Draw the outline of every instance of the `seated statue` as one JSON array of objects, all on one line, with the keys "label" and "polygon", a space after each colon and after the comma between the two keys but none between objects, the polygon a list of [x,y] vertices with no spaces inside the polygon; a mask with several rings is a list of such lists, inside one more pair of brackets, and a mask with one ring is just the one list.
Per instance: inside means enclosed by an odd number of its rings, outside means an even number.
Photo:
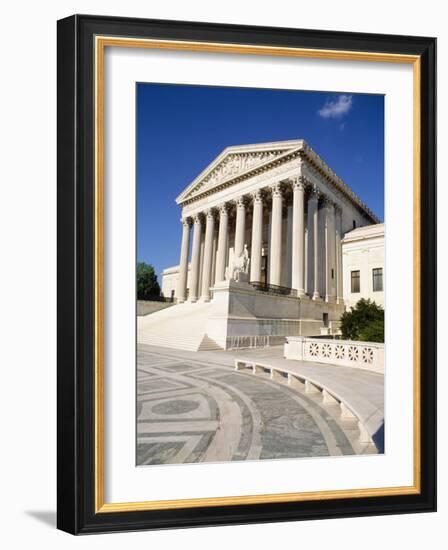
[{"label": "seated statue", "polygon": [[232,279],[236,281],[243,282],[248,282],[249,278],[249,273],[250,259],[247,244],[245,244],[243,251],[239,256],[234,256],[233,261],[230,271]]}]

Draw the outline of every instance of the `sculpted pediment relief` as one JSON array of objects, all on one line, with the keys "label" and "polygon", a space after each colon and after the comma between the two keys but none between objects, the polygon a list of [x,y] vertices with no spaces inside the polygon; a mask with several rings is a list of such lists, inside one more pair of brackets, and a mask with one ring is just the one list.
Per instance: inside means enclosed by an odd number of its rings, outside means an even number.
[{"label": "sculpted pediment relief", "polygon": [[258,166],[270,161],[284,153],[285,151],[281,150],[279,151],[272,151],[257,153],[230,154],[208,175],[202,180],[199,188],[204,188],[211,187],[231,177],[236,176]]},{"label": "sculpted pediment relief", "polygon": [[288,152],[292,148],[285,148],[283,149],[267,150],[256,152],[232,152],[227,154],[215,165],[206,170],[190,187],[185,190],[179,198],[183,200],[191,198],[207,190],[215,187],[226,181],[243,174],[253,169],[261,166],[275,159]]}]

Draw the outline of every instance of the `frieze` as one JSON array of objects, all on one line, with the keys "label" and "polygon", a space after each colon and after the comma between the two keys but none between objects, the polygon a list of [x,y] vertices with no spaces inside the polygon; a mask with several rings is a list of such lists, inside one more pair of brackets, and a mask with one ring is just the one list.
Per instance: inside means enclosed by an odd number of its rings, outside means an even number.
[{"label": "frieze", "polygon": [[269,171],[269,175],[275,175],[275,170],[280,167],[280,173],[286,171],[279,165],[288,164],[293,160],[296,165],[298,175],[307,175],[312,185],[327,185],[333,193],[338,192],[342,194],[345,200],[354,205],[364,214],[370,217],[372,221],[379,222],[373,213],[350,188],[317,154],[304,140],[297,140],[291,148],[286,145],[279,149],[267,149],[263,151],[231,152],[213,169],[201,179],[189,190],[187,195],[183,194],[178,199],[178,203],[186,206],[194,202],[196,207],[208,196],[247,179],[259,176],[265,180],[265,173]]},{"label": "frieze", "polygon": [[[252,165],[249,166],[250,162],[245,164],[244,170],[240,172],[231,173],[230,169],[221,171],[221,167],[226,162],[227,156],[213,172],[205,177],[183,201],[182,199],[182,204],[186,205],[208,194],[214,193],[224,188],[257,175],[263,175],[267,170],[271,174],[275,174],[274,170],[280,166],[280,172],[284,172],[284,168],[280,164],[288,163],[293,158],[298,156],[299,151],[295,149],[291,150],[279,150],[256,153],[236,154],[229,155],[229,157],[254,156],[256,162],[252,160]],[[217,170],[219,172],[215,178],[214,175]],[[296,161],[297,168],[299,165]]]},{"label": "frieze", "polygon": [[202,204],[207,204],[210,196],[237,184],[250,179],[252,185],[258,184],[262,187],[267,178],[278,177],[279,181],[284,176],[290,177],[291,170],[296,171],[308,187],[328,188],[338,203],[355,205],[364,215],[368,215],[373,221],[377,221],[376,217],[370,210],[359,198],[310,147],[306,145],[301,149],[290,150],[286,149],[260,152],[236,153],[229,154],[222,162],[195,187],[191,194],[183,199],[180,203],[185,207],[190,207],[195,210]]},{"label": "frieze", "polygon": [[[297,168],[297,163],[295,159],[290,159],[289,161],[275,166],[270,165],[267,167],[260,168],[260,172],[257,174],[248,174],[247,177],[242,177],[222,184],[218,186],[205,191],[197,196],[190,197],[182,202],[183,206],[188,208],[195,209],[202,205],[206,205],[208,201],[208,197],[214,195],[223,190],[233,186],[245,180],[250,180],[251,185],[260,185],[260,189],[266,181],[267,175],[270,178],[275,177],[279,180],[285,179],[292,173],[290,172]],[[265,187],[269,186],[266,182]]]},{"label": "frieze", "polygon": [[284,154],[287,150],[277,150],[275,151],[267,151],[256,153],[252,153],[230,154],[208,175],[204,178],[194,191],[196,193],[215,186],[232,177],[236,176],[272,160]]}]

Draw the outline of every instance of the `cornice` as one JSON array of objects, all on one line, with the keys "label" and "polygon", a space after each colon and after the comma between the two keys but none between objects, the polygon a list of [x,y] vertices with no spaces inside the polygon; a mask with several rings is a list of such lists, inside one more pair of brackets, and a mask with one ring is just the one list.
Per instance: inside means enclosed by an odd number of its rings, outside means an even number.
[{"label": "cornice", "polygon": [[374,223],[380,223],[380,221],[374,213],[370,209],[354,192],[330,167],[305,141],[303,147],[300,152],[300,157],[305,160],[310,165],[322,176],[348,199],[353,204],[370,217]]},{"label": "cornice", "polygon": [[[365,215],[374,223],[380,223],[379,219],[369,208],[311,147],[303,140],[296,140],[288,142],[277,142],[245,146],[237,146],[226,148],[207,169],[202,172],[184,191],[175,201],[182,206],[187,206],[248,179],[258,176],[282,165],[294,159],[304,162],[305,166],[311,173],[315,172],[328,184],[333,188],[336,194],[340,194]],[[268,151],[270,147],[274,150],[294,145],[295,147],[267,162],[225,179],[217,185],[205,189],[187,198],[182,198],[193,186],[199,184],[202,178],[211,173],[228,154],[249,153]]]},{"label": "cornice", "polygon": [[255,176],[257,176],[283,164],[295,158],[299,158],[299,154],[300,150],[298,148],[286,152],[273,159],[239,174],[228,178],[213,187],[207,188],[202,191],[197,193],[186,199],[181,199],[182,193],[176,200],[181,206],[186,206],[222,190],[230,187]]}]

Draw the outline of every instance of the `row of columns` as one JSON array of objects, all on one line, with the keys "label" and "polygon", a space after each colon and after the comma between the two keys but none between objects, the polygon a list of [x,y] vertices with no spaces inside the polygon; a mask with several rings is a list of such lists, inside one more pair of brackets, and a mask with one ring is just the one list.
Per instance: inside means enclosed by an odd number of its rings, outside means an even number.
[{"label": "row of columns", "polygon": [[[342,299],[342,257],[341,250],[342,224],[341,209],[324,197],[324,242],[319,243],[319,212],[318,203],[321,193],[313,187],[308,196],[307,250],[308,254],[308,268],[314,273],[307,292],[315,301],[323,298],[330,301],[337,297]],[[201,247],[203,224],[202,215],[195,215],[193,222],[193,235],[189,301],[209,300],[213,262],[213,238],[215,230],[215,208],[205,212],[205,231],[201,288],[199,288]],[[300,176],[291,180],[293,196],[292,205],[292,287],[296,290],[299,297],[305,295],[305,182]],[[284,238],[282,234],[282,220],[284,196],[284,188],[279,182],[270,188],[272,195],[271,226],[269,253],[269,284],[281,286],[282,249]],[[259,282],[261,278],[264,195],[261,189],[252,193],[252,206],[253,210],[250,273],[250,281]],[[229,221],[229,208],[227,203],[219,207],[219,220],[215,275],[215,281],[219,282],[225,280],[225,273],[228,243]],[[183,226],[179,275],[177,293],[178,303],[186,300],[188,269],[188,257],[191,219],[184,219]],[[234,253],[236,257],[241,255],[245,245],[247,203],[243,196],[236,200],[236,213]],[[325,270],[326,294],[321,297],[319,289],[319,276],[321,268]],[[319,249],[325,245],[325,265],[321,266]],[[336,279],[336,288],[332,281]]]}]

